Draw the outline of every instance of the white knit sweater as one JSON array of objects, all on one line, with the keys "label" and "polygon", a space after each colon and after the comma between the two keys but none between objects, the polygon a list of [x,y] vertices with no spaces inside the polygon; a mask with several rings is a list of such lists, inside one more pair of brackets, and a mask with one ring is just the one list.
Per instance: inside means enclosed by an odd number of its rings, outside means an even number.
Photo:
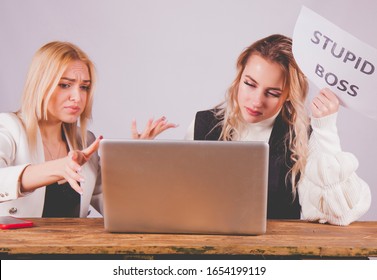
[{"label": "white knit sweater", "polygon": [[366,213],[370,206],[371,202],[371,195],[369,187],[355,172],[358,167],[358,161],[353,154],[346,152],[342,152],[336,126],[336,121],[337,113],[318,119],[312,118],[311,123],[313,131],[309,141],[309,156],[304,175],[298,187],[300,202],[302,209],[302,217],[307,220],[338,225],[347,225],[356,220]]},{"label": "white knit sweater", "polygon": [[[299,198],[302,211],[302,219],[337,225],[347,225],[356,220],[366,213],[370,206],[371,202],[371,195],[369,187],[355,172],[358,167],[358,161],[354,155],[341,150],[340,141],[337,131],[336,123],[337,113],[318,119],[312,117],[311,124],[313,130],[309,142],[309,155],[306,168],[298,187]],[[256,124],[249,124],[246,131],[244,131],[238,140],[243,141],[263,141],[268,142],[272,129],[275,117]],[[194,132],[194,120],[190,126],[184,139],[193,140]]]}]

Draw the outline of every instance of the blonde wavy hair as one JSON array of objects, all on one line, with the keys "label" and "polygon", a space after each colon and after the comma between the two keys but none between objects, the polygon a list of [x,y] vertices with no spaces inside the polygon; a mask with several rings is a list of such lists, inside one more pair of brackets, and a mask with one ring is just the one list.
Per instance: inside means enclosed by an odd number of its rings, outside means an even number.
[{"label": "blonde wavy hair", "polygon": [[257,41],[243,51],[239,57],[237,63],[237,75],[227,92],[225,101],[214,108],[217,118],[221,120],[219,124],[222,128],[220,139],[226,141],[230,141],[239,135],[244,127],[244,122],[237,99],[239,86],[244,69],[251,55],[257,55],[269,61],[279,64],[285,76],[284,89],[288,91],[288,97],[281,110],[283,120],[287,123],[289,128],[288,139],[288,148],[291,152],[291,158],[293,165],[290,171],[293,193],[295,194],[299,176],[304,170],[306,164],[308,153],[308,142],[309,118],[305,106],[305,102],[308,90],[308,83],[305,76],[299,68],[293,56],[292,49],[292,40],[284,35],[275,34]]},{"label": "blonde wavy hair", "polygon": [[67,137],[72,145],[74,149],[83,148],[87,147],[87,138],[86,134],[88,121],[91,119],[92,114],[93,94],[96,81],[96,76],[94,64],[84,52],[74,44],[67,42],[54,41],[43,46],[35,53],[30,66],[23,91],[21,107],[17,114],[22,121],[26,130],[31,151],[35,152],[36,148],[38,125],[39,121],[47,120],[47,109],[49,101],[63,74],[70,63],[74,61],[82,61],[88,68],[91,82],[87,97],[86,105],[79,119],[80,124],[81,140],[77,140],[77,129],[78,125],[77,121],[73,123],[63,123],[62,125]]}]

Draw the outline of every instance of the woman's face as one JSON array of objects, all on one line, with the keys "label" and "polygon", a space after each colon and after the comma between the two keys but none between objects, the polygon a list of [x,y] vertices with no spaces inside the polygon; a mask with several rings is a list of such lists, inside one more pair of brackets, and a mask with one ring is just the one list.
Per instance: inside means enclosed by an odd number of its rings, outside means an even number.
[{"label": "woman's face", "polygon": [[248,60],[240,80],[237,99],[238,101],[243,119],[248,123],[257,123],[267,119],[275,115],[282,107],[287,98],[288,92],[283,90],[284,83],[285,79],[284,74],[279,64],[266,60],[259,55],[253,54]]},{"label": "woman's face", "polygon": [[86,105],[87,97],[89,93],[91,82],[88,67],[81,61],[73,61],[68,65],[52,95],[48,105],[48,121],[71,123],[76,122],[79,117],[84,110]]}]

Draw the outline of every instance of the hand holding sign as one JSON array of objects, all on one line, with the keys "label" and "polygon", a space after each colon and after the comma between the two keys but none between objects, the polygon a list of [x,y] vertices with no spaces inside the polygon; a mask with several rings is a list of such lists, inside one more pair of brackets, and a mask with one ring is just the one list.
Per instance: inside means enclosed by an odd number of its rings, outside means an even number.
[{"label": "hand holding sign", "polygon": [[317,118],[321,118],[332,114],[338,111],[339,109],[339,101],[337,97],[332,91],[327,88],[321,90],[319,94],[314,98],[311,104],[312,117]]},{"label": "hand holding sign", "polygon": [[342,105],[360,112],[369,117],[377,120],[377,108],[375,105],[377,102],[377,75],[376,71],[377,59],[377,50],[367,45],[307,8],[303,7],[296,23],[293,38],[293,52],[296,60],[302,70],[309,79],[319,88],[323,88],[327,87],[337,95]]}]

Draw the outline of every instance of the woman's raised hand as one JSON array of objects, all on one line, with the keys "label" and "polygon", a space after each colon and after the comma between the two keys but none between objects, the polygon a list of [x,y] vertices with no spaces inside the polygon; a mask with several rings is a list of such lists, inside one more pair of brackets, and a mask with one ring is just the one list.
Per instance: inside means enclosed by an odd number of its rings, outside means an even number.
[{"label": "woman's raised hand", "polygon": [[315,96],[311,104],[312,117],[316,118],[321,118],[327,116],[336,112],[339,110],[339,100],[337,96],[329,89],[325,88],[321,90],[317,96]]},{"label": "woman's raised hand", "polygon": [[81,150],[76,150],[70,151],[65,159],[65,166],[63,176],[65,180],[69,183],[74,190],[82,195],[83,191],[78,182],[84,182],[84,178],[80,174],[82,164],[83,165],[88,161],[89,161],[91,156],[99,149],[99,143],[103,137],[99,136],[92,144],[85,149]]},{"label": "woman's raised hand", "polygon": [[139,133],[137,129],[136,120],[132,120],[131,130],[132,138],[135,139],[153,139],[158,135],[164,131],[168,129],[177,127],[177,125],[172,123],[168,122],[165,117],[161,117],[160,119],[154,120],[153,118],[149,119],[145,128],[143,132]]}]

